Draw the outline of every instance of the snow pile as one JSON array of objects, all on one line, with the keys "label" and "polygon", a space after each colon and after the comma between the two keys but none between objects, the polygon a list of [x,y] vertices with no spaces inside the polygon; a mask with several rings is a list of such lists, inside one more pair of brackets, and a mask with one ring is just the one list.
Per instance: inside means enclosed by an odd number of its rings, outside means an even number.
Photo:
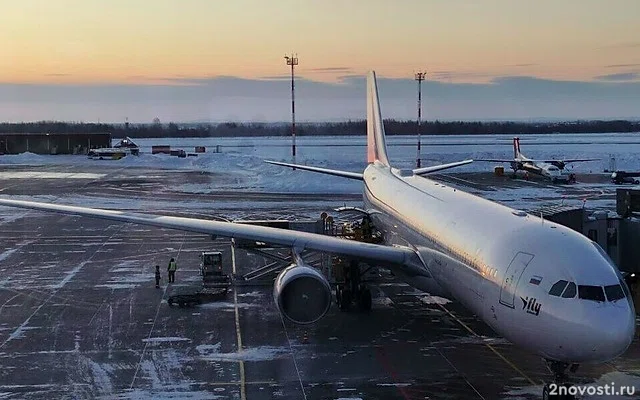
[{"label": "snow pile", "polygon": [[262,346],[251,348],[246,348],[238,352],[226,353],[220,353],[220,343],[213,345],[200,345],[195,348],[200,353],[200,358],[209,361],[265,361],[290,357],[290,350],[284,347]]},{"label": "snow pile", "polygon": [[[275,160],[357,172],[363,171],[366,166],[366,137],[298,137],[297,158],[293,160],[290,154],[290,137],[253,138],[170,138],[137,140],[141,148],[141,156],[127,156],[119,160],[91,160],[81,155],[39,155],[31,153],[0,156],[0,164],[98,166],[105,169],[138,168],[157,168],[184,171],[200,171],[217,175],[210,184],[205,183],[182,185],[181,190],[193,193],[208,193],[221,190],[239,190],[269,192],[323,193],[361,193],[361,182],[337,177],[310,173],[264,163],[264,160]],[[640,170],[640,134],[587,134],[581,135],[523,135],[521,139],[522,152],[528,157],[536,159],[598,158],[598,161],[571,164],[567,166],[567,172],[600,172],[610,168],[611,158],[615,158],[615,168],[623,170]],[[423,136],[423,150],[421,156],[424,166],[450,162],[471,158],[475,159],[488,158],[509,159],[513,157],[511,137],[495,135],[457,135],[453,136]],[[391,136],[387,138],[389,157],[398,168],[411,168],[415,166],[415,138],[410,136]],[[195,146],[205,146],[208,151],[195,157],[180,158],[163,154],[151,154],[152,145],[169,145],[174,149],[182,149],[192,154]],[[476,162],[454,169],[458,172],[491,171],[495,163]],[[219,144],[221,153],[212,152]]]},{"label": "snow pile", "polygon": [[182,342],[186,341],[190,343],[191,339],[182,337],[150,337],[152,338],[142,339],[143,344],[144,343],[155,344],[155,343],[176,342]]},{"label": "snow pile", "polygon": [[432,305],[433,304],[440,305],[444,305],[450,303],[451,303],[451,301],[445,298],[440,297],[436,296],[428,295],[427,296],[423,296],[419,297],[419,300],[426,304]]}]

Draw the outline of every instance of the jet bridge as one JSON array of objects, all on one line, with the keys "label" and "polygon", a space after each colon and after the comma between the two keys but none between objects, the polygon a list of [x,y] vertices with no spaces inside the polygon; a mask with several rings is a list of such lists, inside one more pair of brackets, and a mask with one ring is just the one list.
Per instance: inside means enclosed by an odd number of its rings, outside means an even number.
[{"label": "jet bridge", "polygon": [[621,188],[616,190],[616,210],[592,210],[581,207],[563,206],[551,206],[529,211],[531,215],[561,224],[581,233],[600,245],[606,251],[622,272],[640,274],[640,249],[637,245],[640,239],[640,190],[634,189]]}]

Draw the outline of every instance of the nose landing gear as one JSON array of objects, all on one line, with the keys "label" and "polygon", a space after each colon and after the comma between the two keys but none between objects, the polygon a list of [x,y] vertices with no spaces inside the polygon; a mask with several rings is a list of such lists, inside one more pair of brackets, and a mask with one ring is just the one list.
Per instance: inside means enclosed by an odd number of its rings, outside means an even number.
[{"label": "nose landing gear", "polygon": [[578,368],[579,364],[571,364],[555,361],[546,360],[548,367],[554,375],[554,379],[553,383],[544,385],[543,392],[543,400],[574,400],[575,396],[569,393],[572,386],[568,381],[568,375],[565,371],[569,370],[572,374],[576,372]]}]

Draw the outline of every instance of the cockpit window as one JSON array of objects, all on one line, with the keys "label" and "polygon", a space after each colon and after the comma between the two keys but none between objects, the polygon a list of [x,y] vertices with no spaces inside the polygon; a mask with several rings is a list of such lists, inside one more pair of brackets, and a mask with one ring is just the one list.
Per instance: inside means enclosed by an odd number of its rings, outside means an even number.
[{"label": "cockpit window", "polygon": [[549,292],[550,295],[554,296],[558,296],[562,293],[566,286],[568,282],[564,280],[559,280],[561,281],[556,282],[551,288]]},{"label": "cockpit window", "polygon": [[592,300],[593,301],[604,302],[605,298],[603,289],[601,286],[579,285],[578,288],[578,295],[580,299]]},{"label": "cockpit window", "polygon": [[566,288],[562,294],[562,297],[565,298],[574,298],[576,295],[576,284],[570,281]]},{"label": "cockpit window", "polygon": [[615,285],[605,286],[604,289],[606,296],[608,301],[616,301],[624,298],[625,294],[621,286],[622,285],[617,284]]}]

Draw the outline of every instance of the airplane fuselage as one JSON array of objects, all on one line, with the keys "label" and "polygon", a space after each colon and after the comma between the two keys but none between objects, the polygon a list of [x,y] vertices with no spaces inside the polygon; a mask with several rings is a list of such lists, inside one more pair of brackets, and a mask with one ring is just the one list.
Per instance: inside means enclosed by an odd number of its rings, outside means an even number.
[{"label": "airplane fuselage", "polygon": [[387,243],[412,247],[419,253],[425,266],[424,274],[400,277],[413,286],[435,295],[450,297],[460,302],[489,325],[499,334],[516,344],[551,360],[573,363],[606,361],[624,352],[632,340],[635,330],[635,311],[628,295],[615,301],[599,301],[580,298],[576,292],[572,297],[549,294],[552,287],[560,281],[572,282],[585,292],[590,288],[614,290],[616,286],[628,293],[617,269],[597,245],[584,236],[565,227],[504,206],[426,178],[413,175],[375,163],[368,166],[364,173],[364,202],[374,222],[383,233]]},{"label": "airplane fuselage", "polygon": [[559,181],[563,181],[565,182],[569,180],[568,175],[562,173],[563,170],[554,164],[542,162],[536,162],[524,159],[512,162],[512,168],[514,171],[518,170],[522,170],[539,175],[545,177],[554,182]]},{"label": "airplane fuselage", "polygon": [[520,148],[520,139],[516,136],[513,140],[514,158],[511,162],[511,166],[514,171],[522,170],[543,176],[554,182],[558,181],[569,182],[569,176],[563,173],[566,162],[562,160],[544,161],[537,161],[530,159],[522,154]]}]

